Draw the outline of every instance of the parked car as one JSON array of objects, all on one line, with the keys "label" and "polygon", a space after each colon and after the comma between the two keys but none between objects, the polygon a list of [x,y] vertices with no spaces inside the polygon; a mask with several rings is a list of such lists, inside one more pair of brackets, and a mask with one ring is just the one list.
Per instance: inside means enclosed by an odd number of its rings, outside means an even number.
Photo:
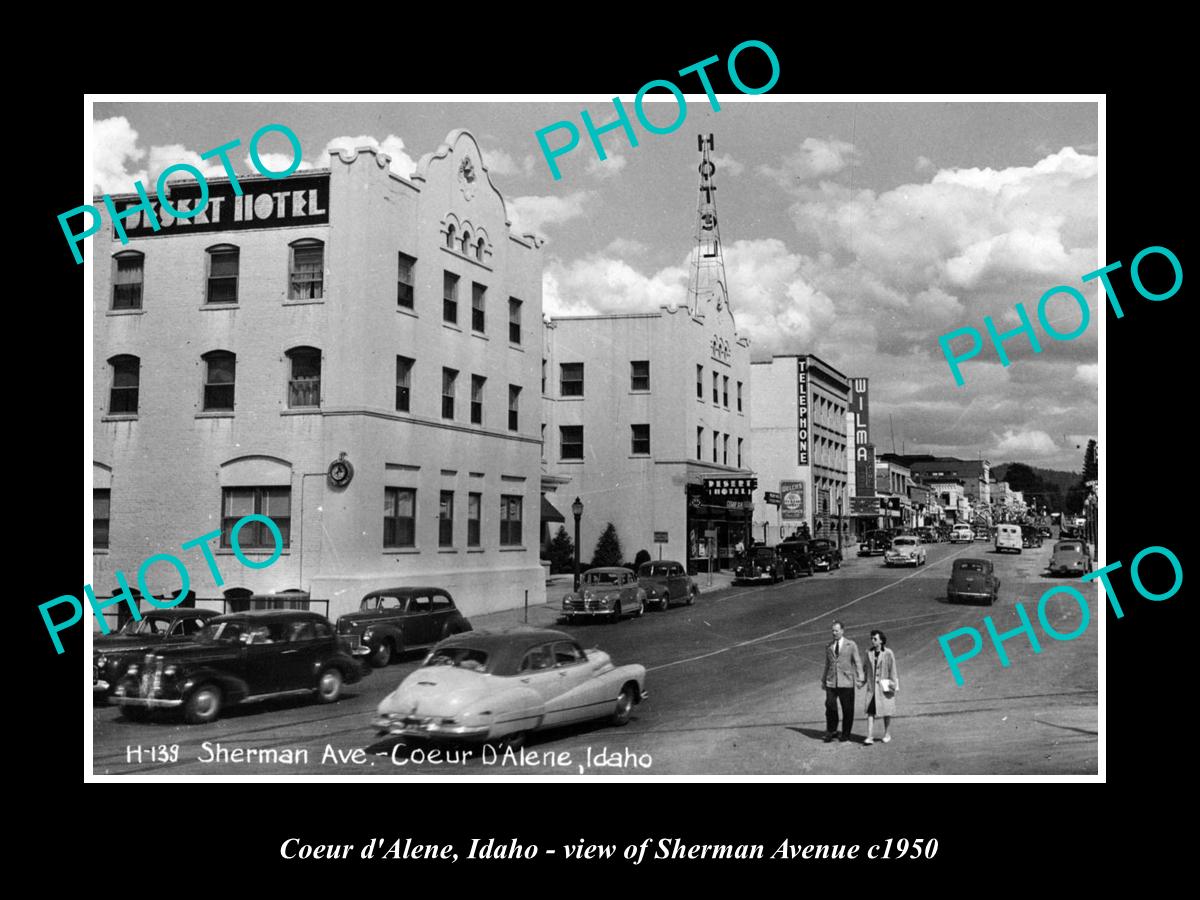
[{"label": "parked car", "polygon": [[891,545],[891,539],[888,532],[883,530],[873,530],[867,532],[859,546],[858,555],[863,556],[884,555]]},{"label": "parked car", "polygon": [[974,533],[970,525],[960,524],[954,526],[951,532],[950,539],[950,543],[971,542],[974,540]]},{"label": "parked car", "polygon": [[1014,551],[1020,555],[1023,545],[1021,526],[1008,523],[1003,523],[996,526],[995,531],[995,548],[996,552]]},{"label": "parked car", "polygon": [[93,636],[93,692],[106,696],[112,691],[131,663],[140,660],[148,652],[163,646],[189,640],[202,628],[206,621],[219,613],[214,610],[175,607],[168,609],[144,611],[140,620],[131,619],[117,632]]},{"label": "parked car", "polygon": [[840,567],[843,561],[843,553],[834,541],[824,538],[815,538],[810,543],[810,548],[816,568],[830,571]]},{"label": "parked car", "polygon": [[451,635],[471,630],[472,626],[457,608],[449,591],[434,587],[399,587],[372,591],[363,597],[358,611],[342,615],[337,621],[336,632],[349,643],[352,654],[366,657],[373,666],[382,667],[409,650],[429,647]]},{"label": "parked car", "polygon": [[924,565],[926,561],[926,550],[920,543],[919,538],[914,535],[904,535],[893,539],[892,544],[885,554],[884,558],[885,566],[890,567],[894,565]]},{"label": "parked car", "polygon": [[191,641],[163,647],[128,668],[112,696],[127,718],[140,719],[154,709],[181,707],[189,724],[207,723],[216,720],[223,708],[241,702],[294,693],[315,693],[320,703],[332,703],[340,697],[343,685],[358,682],[368,670],[349,653],[347,644],[335,634],[332,622],[317,613],[299,610],[260,610],[211,617]]},{"label": "parked car", "polygon": [[635,705],[646,699],[644,666],[633,664],[616,666],[607,653],[596,648],[585,650],[571,636],[559,631],[524,627],[490,631],[472,631],[440,641],[417,669],[380,703],[372,725],[381,733],[434,740],[503,741],[510,747],[519,747],[530,732],[585,720],[607,718],[615,726],[628,723]]},{"label": "parked car", "polygon": [[1052,530],[1048,525],[1038,526],[1038,532],[1043,539],[1048,539],[1052,538]]},{"label": "parked car", "polygon": [[681,563],[667,559],[643,563],[638,572],[638,586],[643,589],[647,603],[656,603],[661,610],[667,609],[673,600],[691,605],[699,593],[699,588]]},{"label": "parked car", "polygon": [[740,562],[734,568],[734,584],[764,581],[773,584],[782,580],[785,576],[785,564],[773,546],[758,545],[748,550]]},{"label": "parked car", "polygon": [[816,566],[810,540],[794,538],[782,541],[776,545],[776,553],[784,561],[787,578],[796,577],[802,573],[811,576],[815,573]]},{"label": "parked car", "polygon": [[937,542],[937,537],[932,528],[926,527],[917,528],[917,535],[921,543],[933,543]]},{"label": "parked car", "polygon": [[1080,575],[1092,572],[1092,563],[1086,544],[1081,540],[1075,539],[1059,540],[1054,546],[1049,564],[1049,570],[1051,574]]},{"label": "parked car", "polygon": [[579,617],[604,616],[614,622],[619,621],[626,613],[638,618],[644,614],[647,597],[646,591],[638,585],[637,578],[631,569],[619,567],[602,567],[589,570],[581,576],[580,590],[563,596],[562,610],[569,624]]},{"label": "parked car", "polygon": [[992,606],[998,598],[999,580],[994,573],[993,563],[989,560],[969,558],[954,560],[950,578],[947,585],[947,597],[949,602],[968,601],[982,601]]}]

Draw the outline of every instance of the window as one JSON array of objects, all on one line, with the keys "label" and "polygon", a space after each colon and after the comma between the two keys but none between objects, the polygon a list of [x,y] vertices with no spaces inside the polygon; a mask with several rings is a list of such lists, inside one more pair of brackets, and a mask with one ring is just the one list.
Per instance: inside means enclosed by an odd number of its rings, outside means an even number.
[{"label": "window", "polygon": [[109,414],[136,414],[138,410],[138,397],[140,374],[140,361],[138,357],[126,355],[114,356],[108,361],[112,368],[112,382],[110,394]]},{"label": "window", "polygon": [[736,385],[736,395],[737,411],[742,413],[742,382],[738,381]]},{"label": "window", "polygon": [[397,411],[410,412],[411,388],[411,376],[414,360],[401,356],[396,356],[396,392],[395,407]]},{"label": "window", "polygon": [[742,453],[743,439],[739,437],[737,440],[737,467],[741,469],[743,461]]},{"label": "window", "polygon": [[729,376],[723,376],[722,389],[723,387],[722,400],[722,404],[724,408],[729,409]]},{"label": "window", "polygon": [[443,317],[445,322],[457,324],[457,317],[458,277],[450,272],[444,272],[443,311]]},{"label": "window", "polygon": [[144,260],[143,254],[136,251],[128,251],[114,256],[112,309],[142,309]]},{"label": "window", "polygon": [[481,333],[485,332],[485,318],[486,286],[476,283],[472,283],[472,330]]},{"label": "window", "polygon": [[462,236],[460,247],[461,252],[465,255],[469,254],[469,249],[471,245],[471,235],[469,230],[464,229]]},{"label": "window", "polygon": [[484,257],[485,247],[485,241],[483,237],[480,237],[476,244],[475,250],[476,260],[482,261]]},{"label": "window", "polygon": [[702,451],[703,431],[703,427],[697,427],[696,440],[696,456],[697,460],[701,460],[703,457]]},{"label": "window", "polygon": [[206,370],[204,388],[203,411],[232,411],[234,407],[234,396],[236,359],[235,354],[225,351],[212,351],[202,356]]},{"label": "window", "polygon": [[546,426],[543,422],[540,427],[541,433],[541,459],[545,461],[545,440]]},{"label": "window", "polygon": [[385,491],[385,500],[383,542],[384,548],[415,547],[415,489],[387,487]]},{"label": "window", "polygon": [[322,299],[323,292],[324,246],[322,242],[310,239],[291,243],[291,261],[289,285],[289,300],[305,300]]},{"label": "window", "polygon": [[[233,526],[244,516],[254,514],[269,517],[281,532],[283,548],[290,546],[290,487],[234,487],[222,489],[222,525],[220,547],[231,547],[230,537]],[[241,548],[265,549],[274,550],[276,545],[271,531],[265,523],[257,521],[245,523],[238,533],[238,543]]]},{"label": "window", "polygon": [[501,500],[500,546],[519,546],[522,542],[522,519],[523,497],[516,495],[502,495]]},{"label": "window", "polygon": [[110,489],[93,489],[93,549],[108,549],[109,543],[110,499],[111,493]]},{"label": "window", "polygon": [[228,245],[208,248],[208,276],[206,302],[211,304],[220,303],[236,303],[238,299],[239,248]]},{"label": "window", "polygon": [[718,460],[719,433],[714,429],[712,435],[712,460],[715,464]]},{"label": "window", "polygon": [[725,434],[723,437],[723,451],[722,462],[724,465],[728,465],[729,447],[729,435]]},{"label": "window", "polygon": [[[521,317],[522,301],[518,299],[509,297],[509,339],[510,343],[518,345],[522,344],[521,337]],[[543,392],[544,394],[545,362],[543,359]]]},{"label": "window", "polygon": [[716,405],[719,403],[719,397],[718,386],[719,378],[717,372],[713,372],[712,379],[712,392],[713,404]]},{"label": "window", "polygon": [[635,455],[650,455],[650,424],[634,424],[631,426],[632,434],[631,453]]},{"label": "window", "polygon": [[562,363],[561,368],[561,396],[584,396],[584,363]]},{"label": "window", "polygon": [[560,426],[560,459],[583,459],[583,426]]},{"label": "window", "polygon": [[449,368],[443,368],[442,413],[442,417],[446,419],[454,419],[454,408],[457,371]]},{"label": "window", "polygon": [[541,393],[545,396],[547,388],[547,361],[544,357],[542,360],[541,377]]},{"label": "window", "polygon": [[468,494],[467,543],[468,547],[479,547],[481,535],[481,493],[472,492]]},{"label": "window", "polygon": [[287,351],[291,366],[289,385],[288,408],[317,408],[320,404],[321,356],[319,349],[308,347],[299,347]]},{"label": "window", "polygon": [[521,389],[519,386],[509,385],[508,414],[508,428],[512,431],[518,431],[519,417],[519,400]]},{"label": "window", "polygon": [[631,364],[631,391],[650,391],[650,365],[649,361],[633,361]]},{"label": "window", "polygon": [[452,249],[455,247],[455,236],[456,230],[454,225],[450,224],[447,229],[446,238],[446,247]]},{"label": "window", "polygon": [[441,491],[439,507],[439,547],[449,547],[453,545],[453,521],[454,491]]},{"label": "window", "polygon": [[472,424],[482,425],[483,393],[486,378],[482,376],[472,375],[471,384],[471,396],[470,419]]},{"label": "window", "polygon": [[414,270],[416,259],[401,252],[398,256],[398,306],[410,309],[414,309]]},{"label": "window", "polygon": [[697,365],[696,370],[696,395],[697,399],[703,400],[703,365]]}]

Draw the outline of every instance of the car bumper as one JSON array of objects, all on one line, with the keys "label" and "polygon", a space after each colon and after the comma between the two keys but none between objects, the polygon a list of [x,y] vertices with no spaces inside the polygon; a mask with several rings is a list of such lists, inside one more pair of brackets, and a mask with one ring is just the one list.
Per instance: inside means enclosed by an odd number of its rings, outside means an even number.
[{"label": "car bumper", "polygon": [[990,599],[993,595],[989,592],[970,592],[954,591],[948,593],[948,599],[953,600],[979,600]]},{"label": "car bumper", "polygon": [[612,616],[615,610],[614,607],[595,607],[591,608],[564,608],[561,614],[573,617],[584,616]]},{"label": "car bumper", "polygon": [[476,726],[443,724],[431,719],[422,719],[389,714],[380,716],[373,720],[372,725],[381,734],[386,734],[429,739],[486,740],[491,730],[491,725],[482,725]]},{"label": "car bumper", "polygon": [[153,708],[174,708],[183,705],[183,699],[173,699],[134,697],[118,695],[112,698],[115,703],[120,706],[137,706]]},{"label": "car bumper", "polygon": [[94,694],[99,693],[106,693],[110,690],[111,686],[109,682],[103,679],[98,679],[93,682],[93,690]]},{"label": "car bumper", "polygon": [[908,565],[918,566],[919,560],[915,557],[885,557],[885,563],[889,565],[901,566]]},{"label": "car bumper", "polygon": [[737,575],[734,579],[734,583],[751,583],[766,582],[771,583],[775,581],[775,576],[768,573],[762,573],[758,575]]}]

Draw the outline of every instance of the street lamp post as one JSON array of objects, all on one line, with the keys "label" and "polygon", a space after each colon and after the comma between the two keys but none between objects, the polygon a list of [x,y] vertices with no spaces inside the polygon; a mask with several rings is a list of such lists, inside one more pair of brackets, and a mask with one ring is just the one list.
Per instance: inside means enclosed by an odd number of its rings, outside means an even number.
[{"label": "street lamp post", "polygon": [[839,552],[842,548],[842,531],[843,509],[843,497],[839,492],[838,501],[838,546]]},{"label": "street lamp post", "polygon": [[574,518],[574,591],[578,593],[580,586],[580,521],[583,509],[583,503],[577,496],[571,507]]}]

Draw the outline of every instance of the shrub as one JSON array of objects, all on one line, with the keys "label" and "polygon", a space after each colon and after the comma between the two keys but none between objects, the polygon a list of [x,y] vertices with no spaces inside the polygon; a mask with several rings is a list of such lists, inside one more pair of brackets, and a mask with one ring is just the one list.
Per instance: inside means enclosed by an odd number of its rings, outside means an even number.
[{"label": "shrub", "polygon": [[623,562],[623,554],[614,524],[609,522],[600,537],[595,548],[591,564],[591,568],[621,566]]}]

